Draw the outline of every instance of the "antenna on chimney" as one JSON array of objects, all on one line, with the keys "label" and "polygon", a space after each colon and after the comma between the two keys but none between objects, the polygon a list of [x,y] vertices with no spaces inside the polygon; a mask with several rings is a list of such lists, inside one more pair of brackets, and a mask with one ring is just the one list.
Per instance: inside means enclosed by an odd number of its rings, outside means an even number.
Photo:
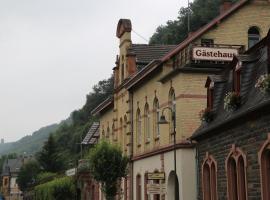
[{"label": "antenna on chimney", "polygon": [[190,32],[190,0],[188,0],[188,35]]}]

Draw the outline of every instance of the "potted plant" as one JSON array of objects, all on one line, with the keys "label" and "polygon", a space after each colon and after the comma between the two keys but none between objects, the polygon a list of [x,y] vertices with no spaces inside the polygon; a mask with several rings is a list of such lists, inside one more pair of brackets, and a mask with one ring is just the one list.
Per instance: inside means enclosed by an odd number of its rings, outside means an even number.
[{"label": "potted plant", "polygon": [[229,92],[225,95],[224,102],[224,109],[228,111],[233,111],[239,108],[241,104],[241,97],[239,93],[235,92]]},{"label": "potted plant", "polygon": [[204,109],[199,112],[200,121],[201,120],[202,122],[206,122],[208,123],[212,121],[213,119],[213,111],[211,109],[207,108]]},{"label": "potted plant", "polygon": [[266,74],[268,75],[265,74],[263,75],[261,75],[257,81],[255,85],[255,88],[258,88],[262,93],[266,93],[269,94],[270,92],[270,75]]}]

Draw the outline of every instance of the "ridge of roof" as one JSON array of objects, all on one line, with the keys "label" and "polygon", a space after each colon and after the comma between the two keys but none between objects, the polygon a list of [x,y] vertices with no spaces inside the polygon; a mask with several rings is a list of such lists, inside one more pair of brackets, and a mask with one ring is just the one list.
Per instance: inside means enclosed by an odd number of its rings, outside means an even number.
[{"label": "ridge of roof", "polygon": [[109,97],[102,102],[94,109],[91,111],[91,114],[94,116],[98,114],[99,112],[113,103],[113,98],[111,97]]}]

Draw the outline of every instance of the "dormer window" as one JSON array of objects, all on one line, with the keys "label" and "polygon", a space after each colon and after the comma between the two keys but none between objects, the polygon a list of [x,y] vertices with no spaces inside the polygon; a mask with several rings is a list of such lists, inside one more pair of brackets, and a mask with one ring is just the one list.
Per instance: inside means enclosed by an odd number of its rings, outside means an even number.
[{"label": "dormer window", "polygon": [[250,48],[259,42],[260,39],[260,35],[259,28],[255,26],[251,27],[250,27],[248,31],[248,48]]},{"label": "dormer window", "polygon": [[214,94],[214,82],[211,82],[207,89],[207,108],[210,110],[214,109],[213,108],[213,102],[214,98],[213,100]]},{"label": "dormer window", "polygon": [[238,62],[236,66],[234,67],[233,72],[233,91],[237,93],[238,94],[240,94],[241,80],[241,74],[242,62]]}]

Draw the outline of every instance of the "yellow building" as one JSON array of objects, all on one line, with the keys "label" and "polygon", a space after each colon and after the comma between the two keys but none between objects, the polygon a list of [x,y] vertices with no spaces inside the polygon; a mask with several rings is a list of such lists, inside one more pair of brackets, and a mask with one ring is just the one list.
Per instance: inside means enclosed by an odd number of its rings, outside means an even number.
[{"label": "yellow building", "polygon": [[[220,15],[208,24],[190,35],[187,39],[177,46],[156,46],[131,44],[131,32],[132,28],[130,20],[120,19],[117,28],[117,36],[120,40],[119,53],[114,70],[115,88],[114,95],[99,105],[92,113],[100,116],[100,133],[102,138],[106,138],[112,142],[120,145],[125,153],[131,157],[129,176],[123,182],[123,198],[136,200],[165,199],[171,200],[176,199],[192,200],[197,198],[196,167],[195,157],[196,153],[194,146],[188,139],[201,122],[197,114],[205,107],[206,101],[206,91],[203,86],[208,75],[219,73],[227,63],[231,61],[233,55],[245,50],[253,45],[266,35],[270,25],[270,1],[256,0],[251,1],[243,0],[235,4],[224,1]],[[159,172],[160,180],[154,180],[148,175],[155,172]],[[162,125],[158,123],[162,114],[170,124]],[[158,182],[160,188],[158,195],[154,188]]]}]

